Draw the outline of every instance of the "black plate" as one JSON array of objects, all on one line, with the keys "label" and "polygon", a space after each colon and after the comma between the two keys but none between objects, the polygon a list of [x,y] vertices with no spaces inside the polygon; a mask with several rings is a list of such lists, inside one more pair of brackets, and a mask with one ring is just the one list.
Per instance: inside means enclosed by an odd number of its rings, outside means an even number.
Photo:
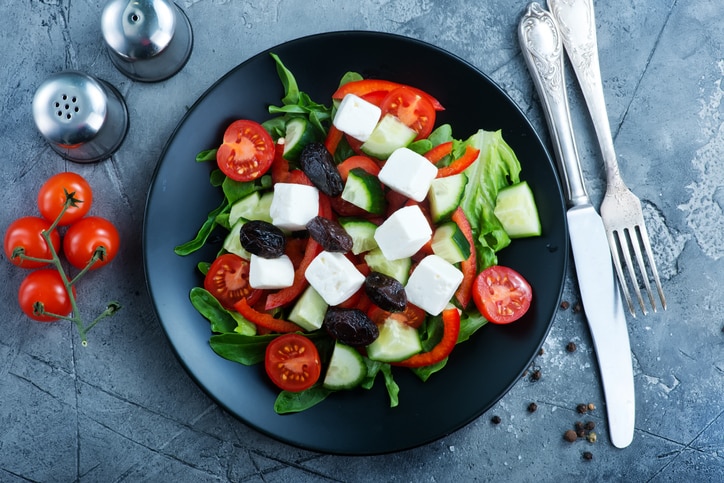
[{"label": "black plate", "polygon": [[[251,58],[220,79],[192,107],[169,140],[155,172],[147,202],[144,230],[144,252],[147,283],[159,318],[173,348],[190,375],[220,405],[252,427],[279,440],[308,449],[337,454],[378,454],[406,449],[435,440],[469,423],[491,407],[522,375],[541,346],[549,330],[561,296],[567,260],[568,243],[563,196],[549,154],[521,111],[497,85],[469,64],[439,48],[404,37],[372,32],[337,32],[311,36],[285,43]],[[525,318],[509,326],[486,325],[469,341],[457,347],[444,371],[423,384],[404,368],[395,372],[400,389],[400,407],[390,408],[381,378],[372,390],[336,394],[304,413],[281,416],[272,411],[277,392],[268,381],[261,366],[247,367],[219,358],[209,347],[210,325],[196,312],[188,300],[189,290],[203,281],[195,267],[199,260],[212,260],[221,240],[186,258],[173,253],[174,246],[193,238],[208,212],[220,204],[222,193],[208,184],[209,163],[194,163],[196,153],[218,145],[226,126],[236,118],[268,119],[267,105],[279,105],[283,92],[270,52],[276,53],[296,76],[300,89],[326,104],[344,72],[354,70],[364,75],[407,83],[429,91],[447,108],[439,116],[439,122],[450,122],[456,138],[465,138],[480,129],[502,130],[503,136],[516,152],[523,167],[522,175],[531,184],[540,210],[544,236],[516,241],[500,253],[500,262],[521,271],[534,288],[534,303]]]}]

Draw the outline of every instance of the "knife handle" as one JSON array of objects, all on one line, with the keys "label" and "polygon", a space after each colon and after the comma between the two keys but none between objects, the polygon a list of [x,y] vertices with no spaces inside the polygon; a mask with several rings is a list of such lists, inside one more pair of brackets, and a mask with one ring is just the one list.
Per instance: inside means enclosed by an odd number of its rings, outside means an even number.
[{"label": "knife handle", "polygon": [[590,203],[584,183],[573,131],[566,89],[562,41],[560,31],[554,18],[536,2],[532,2],[528,6],[519,24],[518,35],[523,54],[542,103],[552,137],[553,146],[569,204],[573,206]]}]

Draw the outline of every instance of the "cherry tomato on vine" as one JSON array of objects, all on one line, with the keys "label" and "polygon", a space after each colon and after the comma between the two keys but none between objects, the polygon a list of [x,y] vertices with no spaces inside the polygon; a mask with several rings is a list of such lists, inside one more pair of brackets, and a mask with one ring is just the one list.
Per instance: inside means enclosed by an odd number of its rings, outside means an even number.
[{"label": "cherry tomato on vine", "polygon": [[100,217],[84,217],[69,226],[63,239],[63,250],[66,258],[70,264],[79,269],[84,269],[99,247],[105,247],[105,254],[92,265],[91,270],[99,268],[107,264],[114,259],[118,252],[120,243],[118,231],[110,221]]},{"label": "cherry tomato on vine", "polygon": [[231,179],[238,181],[250,181],[258,178],[268,171],[272,164],[275,153],[275,145],[270,135],[260,124],[250,120],[237,120],[228,126],[224,134],[223,141],[217,152],[217,163],[222,172]]},{"label": "cherry tomato on vine", "polygon": [[321,363],[318,351],[313,342],[303,335],[296,333],[289,333],[277,337],[268,344],[265,355],[265,369],[272,382],[281,389],[292,392],[298,392],[309,388],[317,382],[321,373]]},{"label": "cherry tomato on vine", "polygon": [[383,115],[388,113],[393,115],[400,119],[406,125],[418,133],[416,139],[420,139],[428,137],[434,126],[436,118],[436,112],[432,103],[425,97],[415,90],[404,86],[391,91],[385,98],[380,105]]},{"label": "cherry tomato on vine", "polygon": [[491,266],[482,271],[474,280],[472,292],[473,300],[477,308],[488,321],[498,324],[506,324],[519,319],[528,311],[532,300],[532,288],[523,276],[511,268],[502,266]]},{"label": "cherry tomato on vine", "polygon": [[39,210],[43,218],[51,222],[55,221],[65,205],[67,197],[66,193],[71,194],[76,201],[64,213],[58,224],[60,226],[68,225],[78,220],[87,214],[92,204],[93,198],[93,192],[88,182],[81,176],[72,172],[61,172],[50,177],[40,188],[37,201]]},{"label": "cherry tomato on vine", "polygon": [[217,257],[211,265],[204,279],[204,288],[214,296],[225,308],[233,310],[236,303],[245,297],[251,307],[263,293],[259,290],[253,289],[249,283],[249,262],[235,254],[227,253]]},{"label": "cherry tomato on vine", "polygon": [[34,320],[48,322],[59,320],[54,316],[34,314],[35,303],[41,303],[45,312],[62,316],[68,316],[72,310],[72,305],[59,272],[54,269],[41,269],[29,273],[21,283],[18,293],[18,298],[21,309],[27,316]]},{"label": "cherry tomato on vine", "polygon": [[[41,262],[24,259],[17,257],[13,258],[13,252],[18,248],[22,247],[24,254],[31,257],[49,260],[51,259],[51,252],[46,242],[41,233],[50,228],[51,222],[39,217],[30,216],[20,218],[12,222],[8,227],[4,236],[4,251],[6,256],[11,263],[23,268],[37,268],[47,265],[47,262]],[[50,235],[51,242],[57,253],[60,247],[60,237],[56,229]]]}]

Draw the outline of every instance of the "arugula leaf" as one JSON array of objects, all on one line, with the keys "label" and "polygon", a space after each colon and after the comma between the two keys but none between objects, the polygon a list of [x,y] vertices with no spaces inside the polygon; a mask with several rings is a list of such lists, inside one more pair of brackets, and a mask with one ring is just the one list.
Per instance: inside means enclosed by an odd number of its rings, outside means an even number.
[{"label": "arugula leaf", "polygon": [[323,401],[332,391],[327,389],[320,385],[316,385],[304,391],[296,392],[281,391],[275,400],[274,407],[275,412],[279,414],[285,414],[303,411]]},{"label": "arugula leaf", "polygon": [[269,342],[274,339],[278,335],[260,335],[250,336],[232,332],[227,333],[212,335],[209,341],[211,347],[217,354],[226,359],[246,365],[254,365],[264,361],[266,348]]}]

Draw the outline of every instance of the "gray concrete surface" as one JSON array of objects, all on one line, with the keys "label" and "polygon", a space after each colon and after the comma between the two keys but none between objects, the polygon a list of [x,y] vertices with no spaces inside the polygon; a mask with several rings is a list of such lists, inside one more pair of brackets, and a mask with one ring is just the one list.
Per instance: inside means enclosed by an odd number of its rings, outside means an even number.
[{"label": "gray concrete surface", "polygon": [[[595,357],[583,313],[561,309],[534,365],[543,375],[536,383],[524,377],[490,411],[466,427],[424,447],[374,458],[329,456],[287,446],[254,431],[219,408],[186,374],[167,343],[144,285],[141,238],[146,192],[164,143],[188,107],[221,75],[251,56],[278,43],[312,33],[349,29],[394,32],[433,43],[467,60],[496,80],[528,114],[539,132],[548,140],[539,105],[518,47],[515,28],[527,2],[450,0],[266,1],[180,0],[196,32],[193,54],[183,71],[163,83],[133,83],[113,67],[102,45],[99,20],[104,1],[34,0],[4,3],[0,10],[0,95],[2,162],[0,169],[0,227],[34,210],[36,190],[48,176],[66,169],[86,176],[99,194],[93,212],[114,219],[122,233],[123,249],[111,268],[93,273],[79,287],[79,296],[88,301],[120,300],[125,306],[118,316],[94,329],[90,346],[81,348],[75,331],[68,323],[42,324],[29,321],[18,309],[15,294],[24,274],[3,260],[0,266],[0,396],[0,481],[89,482],[134,481],[653,481],[724,482],[724,304],[722,186],[724,179],[724,29],[724,8],[719,0],[635,2],[620,0],[595,2],[604,84],[623,176],[641,198],[669,303],[669,311],[629,320],[637,400],[636,434],[631,447],[621,450],[609,444]],[[127,100],[132,121],[125,144],[112,159],[92,165],[69,164],[52,152],[33,126],[30,101],[37,86],[49,74],[71,68],[89,72],[114,84]],[[580,96],[573,89],[571,101],[589,189],[597,205],[605,185],[599,154]],[[576,404],[592,401],[598,408],[585,417],[597,422],[597,442],[566,443],[561,436],[578,419]],[[572,267],[563,298],[575,305],[578,294]],[[564,347],[573,340],[579,349],[570,354]],[[532,401],[539,407],[533,414],[526,410]],[[594,454],[590,462],[581,457],[585,450]],[[499,425],[490,424],[493,414],[502,418]]]}]

